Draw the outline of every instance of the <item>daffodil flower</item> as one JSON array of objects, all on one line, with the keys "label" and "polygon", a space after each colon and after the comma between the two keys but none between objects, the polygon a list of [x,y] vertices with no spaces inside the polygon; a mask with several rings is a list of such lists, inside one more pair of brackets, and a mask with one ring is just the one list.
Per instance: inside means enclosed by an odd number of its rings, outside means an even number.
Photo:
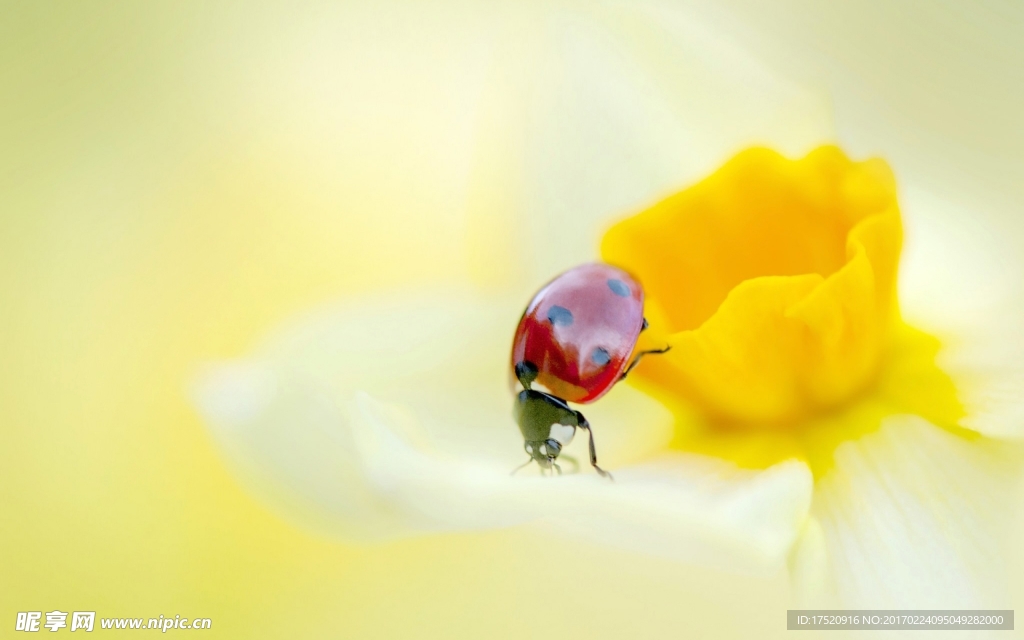
[{"label": "daffodil flower", "polygon": [[[941,211],[918,229],[918,245],[900,272],[903,227],[895,180],[883,160],[851,161],[836,147],[824,146],[794,161],[762,147],[742,152],[695,185],[611,226],[600,240],[600,257],[584,249],[597,225],[550,226],[530,245],[534,283],[511,282],[487,253],[508,257],[500,245],[475,241],[471,284],[368,296],[315,311],[282,327],[244,359],[209,366],[193,384],[193,397],[227,458],[245,484],[286,517],[343,540],[371,540],[526,525],[676,560],[749,571],[789,570],[800,602],[872,607],[989,608],[1006,603],[999,576],[999,537],[1018,463],[1014,440],[1024,433],[1018,341],[1011,336],[1013,307],[962,313],[978,306],[959,297],[986,283],[961,260],[949,270],[949,255],[970,243],[943,228]],[[645,360],[624,383],[586,411],[612,484],[585,469],[556,478],[510,473],[526,455],[511,416],[512,396],[507,388],[511,336],[529,293],[568,261],[599,258],[635,273],[646,288],[650,329],[639,346],[672,344],[670,353]],[[472,212],[500,206],[526,211],[523,216],[471,216],[470,239],[536,231],[524,194],[554,198],[511,186],[531,182],[496,153],[508,153],[507,127],[483,126],[469,197]],[[805,93],[773,87],[760,93],[790,97],[734,120],[758,130],[776,128],[786,105],[814,103]],[[713,74],[725,94],[762,77],[756,64],[743,58],[737,75]],[[500,120],[508,86],[483,97],[484,113]],[[606,202],[583,201],[605,219],[619,206],[614,183],[605,190]],[[507,60],[520,60],[513,36],[496,47]],[[566,451],[580,455],[586,445],[580,437]],[[732,140],[718,139],[717,149],[732,148]]]},{"label": "daffodil flower", "polygon": [[623,387],[589,411],[606,465],[617,471],[614,484],[585,473],[556,478],[509,476],[522,454],[506,388],[508,345],[519,302],[452,290],[370,300],[324,310],[285,329],[245,361],[219,366],[206,374],[196,393],[210,424],[240,472],[287,513],[346,539],[370,539],[540,523],[559,531],[684,560],[734,567],[771,567],[790,558],[794,577],[808,594],[837,593],[847,602],[981,607],[979,596],[993,590],[983,566],[993,545],[985,540],[991,504],[1014,471],[1013,454],[995,438],[1007,435],[1015,398],[963,392],[951,375],[971,369],[938,367],[939,341],[902,321],[895,288],[902,234],[893,178],[882,161],[851,162],[835,147],[824,147],[795,162],[761,148],[742,153],[708,179],[611,228],[603,238],[603,258],[632,270],[646,284],[651,328],[643,340],[672,344],[672,351],[639,366],[630,379],[649,396]]}]

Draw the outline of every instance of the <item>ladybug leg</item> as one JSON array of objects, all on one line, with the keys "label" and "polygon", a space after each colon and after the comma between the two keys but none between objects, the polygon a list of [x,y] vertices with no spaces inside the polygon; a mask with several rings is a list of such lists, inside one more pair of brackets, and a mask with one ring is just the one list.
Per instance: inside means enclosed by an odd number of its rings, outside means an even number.
[{"label": "ladybug leg", "polygon": [[593,434],[589,424],[583,415],[583,414],[577,411],[576,415],[579,423],[577,427],[587,430],[589,438],[589,447],[590,461],[592,465],[600,476],[613,479],[610,473],[600,468],[597,463],[596,451]]},{"label": "ladybug leg", "polygon": [[670,350],[671,346],[669,345],[662,349],[648,350],[639,352],[635,357],[631,363],[625,370],[619,379],[620,381],[626,378],[629,373],[636,367],[644,355],[653,354],[661,354]]},{"label": "ladybug leg", "polygon": [[573,467],[573,473],[578,473],[580,468],[578,460],[574,457],[567,454],[561,454],[560,459],[568,461]]},{"label": "ladybug leg", "polygon": [[531,362],[523,360],[525,361],[518,362],[514,367],[516,376],[525,389],[529,390],[533,381],[536,379],[539,371],[537,366]]}]

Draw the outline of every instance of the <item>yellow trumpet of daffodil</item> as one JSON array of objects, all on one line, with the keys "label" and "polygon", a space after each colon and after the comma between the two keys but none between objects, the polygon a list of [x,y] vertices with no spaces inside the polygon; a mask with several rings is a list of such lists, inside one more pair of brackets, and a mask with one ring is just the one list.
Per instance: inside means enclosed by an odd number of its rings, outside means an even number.
[{"label": "yellow trumpet of daffodil", "polygon": [[893,178],[883,161],[852,163],[835,147],[823,147],[794,163],[771,151],[757,148],[740,154],[706,180],[613,227],[603,238],[603,258],[632,270],[644,283],[654,324],[666,332],[673,351],[647,365],[641,377],[660,390],[684,396],[714,419],[763,427],[791,424],[838,405],[864,390],[876,376],[898,318],[895,283],[902,231]]},{"label": "yellow trumpet of daffodil", "polygon": [[963,413],[950,380],[933,364],[937,341],[901,322],[895,286],[903,233],[893,174],[882,160],[852,162],[836,147],[822,147],[795,162],[765,148],[742,152],[708,179],[611,228],[603,239],[603,257],[632,270],[645,283],[654,330],[645,340],[670,344],[673,351],[639,369],[633,380],[681,415],[675,441],[677,448],[708,451],[746,465],[762,466],[791,457],[804,459],[817,471],[829,467],[832,449],[841,441],[875,429],[886,414],[921,413],[946,428],[955,428]]}]

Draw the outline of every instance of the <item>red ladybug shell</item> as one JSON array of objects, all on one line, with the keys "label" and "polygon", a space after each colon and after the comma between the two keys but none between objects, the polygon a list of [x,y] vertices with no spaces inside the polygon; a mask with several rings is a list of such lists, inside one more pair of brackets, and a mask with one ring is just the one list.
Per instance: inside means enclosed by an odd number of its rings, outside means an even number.
[{"label": "red ladybug shell", "polygon": [[595,263],[576,267],[558,276],[537,293],[527,307],[515,333],[512,351],[512,367],[526,360],[539,368],[535,383],[545,386],[554,396],[576,403],[590,403],[602,396],[621,378],[643,326],[644,293],[639,283],[625,271],[609,265]]}]

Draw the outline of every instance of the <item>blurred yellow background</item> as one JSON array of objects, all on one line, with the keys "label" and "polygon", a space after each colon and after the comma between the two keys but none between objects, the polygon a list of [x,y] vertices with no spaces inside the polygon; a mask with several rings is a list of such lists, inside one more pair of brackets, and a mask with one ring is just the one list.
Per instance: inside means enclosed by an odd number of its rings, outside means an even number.
[{"label": "blurred yellow background", "polygon": [[[532,636],[643,637],[670,629],[676,637],[782,637],[787,599],[786,575],[761,578],[731,576],[515,531],[421,539],[361,548],[313,537],[277,518],[247,496],[230,476],[186,398],[186,382],[202,361],[238,355],[281,319],[326,299],[378,288],[455,281],[479,258],[468,244],[463,195],[467,158],[473,157],[474,99],[488,71],[479,61],[502,14],[458,3],[413,6],[371,4],[248,6],[236,3],[114,3],[100,7],[71,3],[4,3],[0,13],[0,494],[0,629],[11,630],[17,610],[96,610],[99,616],[212,617],[215,637],[517,637]],[[915,164],[909,150],[918,138],[898,125],[920,118],[921,145],[940,159],[917,167],[937,182],[963,172],[962,190],[1003,211],[1022,191],[1023,127],[1012,128],[1024,107],[1020,60],[1004,56],[1010,32],[997,7],[979,22],[936,11],[916,20],[911,11],[887,15],[889,30],[850,19],[853,9],[814,10],[790,2],[769,27],[784,35],[819,29],[801,45],[825,47],[878,95],[880,137],[891,127],[896,168]],[[970,67],[957,75],[925,74],[918,89],[906,88],[904,72],[950,65]],[[751,7],[736,6],[738,34],[769,19]],[[764,46],[773,64],[787,64],[795,51]],[[906,35],[915,46],[858,53]],[[950,149],[963,151],[964,166],[941,158]],[[958,82],[969,85],[978,101],[960,98]],[[893,52],[936,60],[891,60]],[[992,111],[979,118],[973,109],[992,101]],[[996,67],[973,68],[978,59],[993,59]],[[849,26],[855,35],[831,39]]]}]

